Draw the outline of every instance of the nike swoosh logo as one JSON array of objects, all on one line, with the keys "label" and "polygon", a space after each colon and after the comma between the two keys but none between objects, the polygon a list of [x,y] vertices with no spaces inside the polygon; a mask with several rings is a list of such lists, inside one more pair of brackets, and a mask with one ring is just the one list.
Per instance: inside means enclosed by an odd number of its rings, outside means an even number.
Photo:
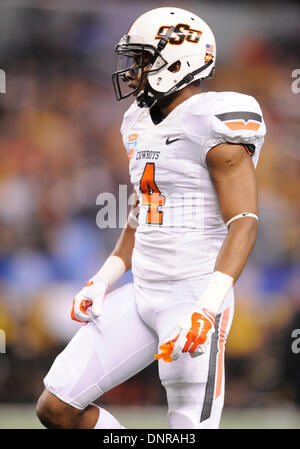
[{"label": "nike swoosh logo", "polygon": [[246,216],[250,213],[244,213],[241,215]]},{"label": "nike swoosh logo", "polygon": [[170,140],[169,137],[166,139],[166,145],[168,145],[177,141],[181,139],[179,138],[175,138],[177,139]]}]

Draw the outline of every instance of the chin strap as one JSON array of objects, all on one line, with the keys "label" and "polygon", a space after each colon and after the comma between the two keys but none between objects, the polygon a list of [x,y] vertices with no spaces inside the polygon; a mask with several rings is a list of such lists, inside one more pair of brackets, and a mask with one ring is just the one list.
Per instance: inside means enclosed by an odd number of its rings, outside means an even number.
[{"label": "chin strap", "polygon": [[155,95],[156,91],[150,87],[148,80],[144,90],[139,94],[137,98],[137,103],[140,108],[147,107],[152,107],[158,100],[167,96],[177,91],[185,84],[190,84],[196,76],[210,66],[213,62],[213,58],[198,69],[188,74],[180,81],[165,93],[158,93]]},{"label": "chin strap", "polygon": [[[153,92],[152,94],[149,89],[150,87],[149,83],[147,81],[145,88],[137,97],[137,102],[138,106],[142,108],[146,107],[150,108],[154,103],[155,99]],[[149,65],[148,71],[150,71],[155,62],[157,58],[168,43],[169,39],[173,32],[175,28],[175,26],[171,26],[165,36],[162,37],[159,41],[155,52],[153,56],[152,60]]]},{"label": "chin strap", "polygon": [[149,92],[149,85],[148,81],[145,87],[145,90],[141,91],[136,100],[137,101],[137,105],[141,108],[151,108],[154,104],[154,102],[158,99],[154,97],[154,95]]}]

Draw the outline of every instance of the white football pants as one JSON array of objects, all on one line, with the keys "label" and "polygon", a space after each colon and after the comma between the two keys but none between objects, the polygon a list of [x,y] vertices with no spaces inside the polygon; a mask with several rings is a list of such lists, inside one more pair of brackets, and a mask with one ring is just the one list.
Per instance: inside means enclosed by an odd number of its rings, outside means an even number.
[{"label": "white football pants", "polygon": [[[159,351],[159,346],[167,340],[182,317],[190,311],[206,285],[207,278],[193,280],[184,280],[168,282],[154,282],[150,284],[130,283],[107,295],[104,301],[101,317],[81,326],[65,349],[58,355],[44,380],[45,387],[63,401],[79,409],[84,409],[104,393],[135,375],[153,362],[155,353]],[[167,394],[169,424],[171,428],[218,428],[224,401],[224,357],[225,343],[232,322],[234,305],[234,296],[231,290],[216,318],[215,330],[210,345],[204,354],[192,359],[187,352],[176,361],[169,363],[159,360],[159,375]]]}]

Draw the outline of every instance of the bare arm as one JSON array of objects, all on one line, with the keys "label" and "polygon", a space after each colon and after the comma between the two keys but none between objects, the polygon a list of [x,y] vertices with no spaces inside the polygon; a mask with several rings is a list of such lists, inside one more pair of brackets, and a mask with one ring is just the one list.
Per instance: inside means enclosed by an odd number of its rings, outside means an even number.
[{"label": "bare arm", "polygon": [[[225,143],[217,146],[210,150],[207,155],[207,161],[208,169],[217,193],[219,204],[224,222],[226,222],[231,218],[243,212],[251,212],[258,215],[257,185],[255,171],[251,158],[242,145],[237,145]],[[257,219],[250,217],[246,217],[234,221],[230,224],[228,233],[219,252],[215,265],[215,271],[219,271],[227,274],[233,277],[234,281],[238,279],[255,244],[257,231]]]},{"label": "bare arm", "polygon": [[[126,271],[130,269],[131,267],[132,252],[133,252],[135,237],[136,227],[132,225],[132,224],[128,218],[126,225],[123,230],[118,240],[112,253],[112,255],[120,257],[124,262],[126,267]],[[133,193],[135,197],[130,211],[134,211],[135,208],[138,207],[138,203],[137,196],[134,189]]]}]

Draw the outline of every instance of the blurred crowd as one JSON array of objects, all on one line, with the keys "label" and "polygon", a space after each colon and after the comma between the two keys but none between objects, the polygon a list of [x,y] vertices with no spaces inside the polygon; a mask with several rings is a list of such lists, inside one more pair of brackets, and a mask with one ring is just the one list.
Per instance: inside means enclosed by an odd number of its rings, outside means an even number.
[{"label": "blurred crowd", "polygon": [[[131,192],[128,174],[128,162],[119,131],[123,113],[131,102],[117,103],[112,90],[110,73],[115,70],[111,57],[115,42],[102,32],[104,25],[100,17],[79,13],[67,24],[60,18],[48,20],[49,13],[30,10],[19,17],[19,25],[26,22],[26,39],[17,42],[13,40],[1,49],[1,66],[7,73],[7,93],[0,95],[0,327],[6,333],[6,354],[0,354],[0,402],[34,402],[42,390],[42,380],[57,355],[79,327],[69,319],[73,297],[89,277],[97,271],[114,246],[121,229],[99,229],[95,223],[99,207],[95,202],[100,192],[111,192],[118,196],[119,185],[128,185],[128,196]],[[258,241],[247,266],[236,287],[236,311],[231,333],[227,343],[226,379],[227,383],[226,404],[234,406],[270,406],[284,404],[300,406],[300,355],[292,352],[292,330],[300,329],[299,202],[300,180],[300,94],[293,94],[291,73],[300,63],[295,57],[299,43],[293,35],[288,38],[248,36],[240,39],[231,53],[231,59],[218,61],[215,79],[203,82],[203,90],[232,90],[252,95],[260,102],[268,129],[258,168],[260,215]],[[164,392],[158,381],[157,366],[155,362],[141,374],[105,395],[103,401],[109,404],[165,404]],[[118,285],[132,279],[129,272]]]}]

